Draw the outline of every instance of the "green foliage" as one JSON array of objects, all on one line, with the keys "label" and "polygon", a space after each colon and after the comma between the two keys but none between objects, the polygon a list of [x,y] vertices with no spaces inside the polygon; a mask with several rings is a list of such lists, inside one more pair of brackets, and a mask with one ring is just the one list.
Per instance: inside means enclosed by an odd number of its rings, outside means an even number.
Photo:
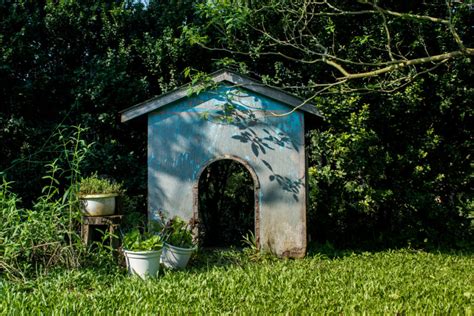
[{"label": "green foliage", "polygon": [[[4,178],[0,188],[0,213],[2,220],[0,224],[0,273],[8,278],[26,278],[32,275],[38,275],[58,266],[77,267],[81,264],[81,257],[85,252],[77,232],[80,215],[76,193],[77,185],[72,182],[67,189],[61,190],[58,175],[62,174],[63,178],[75,181],[79,174],[78,165],[87,153],[88,146],[82,142],[81,135],[84,130],[79,127],[72,129],[60,129],[58,142],[62,145],[63,151],[61,156],[46,166],[47,174],[42,178],[47,182],[42,191],[42,195],[38,197],[31,209],[22,208],[18,205],[20,198],[15,193],[11,192],[10,185]],[[59,167],[62,163],[64,168]]]},{"label": "green foliage", "polygon": [[[83,136],[89,144],[95,143],[93,154],[88,156],[81,165],[81,172],[88,175],[97,170],[97,161],[101,162],[101,173],[122,182],[131,196],[144,196],[146,188],[146,129],[140,120],[124,125],[117,120],[117,112],[160,93],[168,91],[184,83],[183,69],[191,63],[195,66],[208,64],[204,53],[189,47],[180,38],[177,30],[184,22],[192,20],[192,0],[167,3],[152,1],[146,10],[138,3],[127,1],[103,1],[99,3],[85,3],[65,1],[0,2],[0,124],[1,155],[0,168],[13,182],[13,189],[22,196],[21,206],[30,207],[40,193],[42,169],[45,164],[56,158],[57,148],[50,137],[52,127],[60,123],[64,125],[79,125],[90,128]],[[146,209],[143,201],[139,209]]]},{"label": "green foliage", "polygon": [[[283,87],[317,105],[326,118],[326,123],[307,138],[309,145],[309,186],[308,232],[311,238],[323,243],[327,241],[340,245],[362,246],[370,248],[397,247],[409,245],[425,248],[444,246],[473,248],[474,222],[468,214],[472,213],[472,124],[467,123],[472,120],[473,76],[472,58],[468,57],[445,61],[435,69],[431,63],[397,70],[388,75],[341,82],[331,88],[326,85],[342,74],[327,65],[322,55],[332,56],[352,73],[368,71],[390,64],[387,48],[387,29],[391,37],[392,53],[404,59],[452,51],[459,49],[445,25],[388,15],[343,15],[343,11],[374,9],[365,3],[350,1],[330,1],[316,2],[267,0],[242,4],[238,1],[207,1],[197,6],[197,10],[204,22],[188,25],[183,35],[190,41],[219,52],[215,64],[258,76],[267,84]],[[380,1],[376,4],[392,11],[451,18],[466,47],[473,47],[469,8],[464,4],[455,5],[450,11],[443,3]]]},{"label": "green foliage", "polygon": [[258,250],[257,246],[256,237],[253,231],[249,231],[244,237],[243,235],[242,243],[248,247],[253,251],[257,251]]},{"label": "green foliage", "polygon": [[250,231],[254,231],[255,227],[254,220],[255,218],[254,185],[252,177],[243,165],[233,160],[220,160],[213,163],[204,170],[199,183],[199,217],[200,232],[199,240],[204,246],[218,247],[234,245],[238,247],[242,245],[242,238]]},{"label": "green foliage", "polygon": [[166,221],[163,227],[161,234],[165,242],[171,245],[178,247],[187,248],[191,248],[195,246],[192,233],[192,229],[191,225],[178,216],[176,216]]},{"label": "green foliage", "polygon": [[[312,61],[323,52],[357,62],[346,66],[350,72],[370,70],[358,62],[376,63],[387,59],[386,34],[382,23],[383,15],[314,17],[303,28],[297,29],[305,20],[300,18],[308,7],[297,1],[183,1],[151,1],[146,9],[139,3],[127,1],[103,1],[94,3],[75,1],[4,1],[0,3],[0,141],[0,173],[9,181],[2,199],[6,209],[16,209],[2,214],[11,227],[23,227],[25,221],[45,215],[34,210],[50,209],[46,198],[37,207],[38,197],[57,191],[66,201],[78,191],[75,185],[81,174],[92,174],[100,161],[101,173],[122,182],[129,195],[125,203],[126,225],[133,227],[144,218],[146,187],[146,123],[140,119],[122,125],[116,115],[120,110],[181,85],[190,78],[194,83],[204,83],[193,91],[198,92],[209,83],[205,74],[222,67],[259,77],[267,84],[283,87],[304,98],[313,96],[318,87],[315,83],[333,82],[339,74],[322,63]],[[435,247],[439,246],[470,247],[473,239],[472,157],[473,71],[471,57],[441,64],[424,75],[419,71],[429,70],[432,64],[393,72],[386,80],[400,83],[380,93],[341,96],[339,86],[312,100],[326,116],[327,124],[309,138],[310,199],[308,232],[317,241],[378,247],[400,246]],[[225,242],[239,244],[241,237],[253,226],[253,202],[245,190],[253,186],[242,172],[228,180],[230,188],[224,191],[219,183],[208,184],[202,203],[227,212],[208,227],[221,228]],[[447,28],[386,15],[393,51],[397,58],[411,58],[420,54],[435,54],[459,49]],[[472,46],[472,14],[465,3],[447,11],[443,2],[378,1],[380,5],[392,10],[441,17],[450,12],[456,29],[467,46]],[[64,126],[82,125],[81,141],[90,145],[78,144],[87,155],[55,141],[60,130],[51,130],[60,123]],[[54,188],[44,188],[44,166],[61,156],[55,163]],[[387,81],[378,76],[344,88],[362,88],[364,93]],[[334,1],[337,5],[349,11],[368,8],[362,2]],[[77,154],[75,172],[70,174],[65,152]],[[296,41],[276,43],[267,35],[282,39],[296,35],[303,31]],[[230,222],[243,223],[242,227],[226,227],[221,218],[228,216]],[[64,133],[64,143],[73,142],[70,133]],[[265,26],[266,35],[256,29],[252,26]],[[232,212],[243,204],[244,212]],[[404,76],[413,81],[405,86]],[[213,50],[203,49],[201,45],[217,48]],[[331,11],[322,0],[319,5]],[[72,205],[61,210],[72,211]]]},{"label": "green foliage", "polygon": [[263,259],[267,258],[275,257],[269,252],[264,252],[259,249],[257,244],[257,240],[255,235],[253,231],[249,231],[244,237],[243,235],[242,243],[244,247],[243,251],[247,256],[248,254],[249,259],[257,261],[261,260],[265,260]]},{"label": "green foliage", "polygon": [[144,281],[130,278],[121,271],[113,270],[87,269],[59,272],[23,283],[5,282],[0,283],[0,314],[73,314],[79,311],[89,314],[290,314],[424,314],[469,315],[473,313],[474,293],[472,271],[472,254],[454,253],[450,254],[418,252],[407,249],[405,250],[364,253],[341,252],[337,257],[330,258],[317,252],[301,260],[273,260],[254,262],[241,253],[230,250],[204,254],[187,269],[182,271],[167,271],[159,278]]},{"label": "green foliage", "polygon": [[459,107],[452,105],[440,111],[441,104],[452,101],[425,92],[433,86],[443,89],[448,89],[446,77],[456,76],[456,68],[449,74],[433,74],[430,79],[420,80],[400,92],[385,96],[344,98],[338,97],[317,99],[321,109],[324,113],[331,127],[326,130],[313,133],[311,137],[310,156],[310,231],[312,236],[322,242],[328,240],[339,245],[365,246],[369,248],[395,246],[438,247],[442,246],[461,247],[472,247],[473,226],[468,216],[470,196],[468,187],[471,180],[468,172],[469,160],[466,155],[471,146],[468,140],[469,128],[464,116],[470,114],[464,98],[468,98],[472,91],[464,88],[468,83],[459,77],[456,87],[451,86],[450,98],[457,100]]},{"label": "green foliage", "polygon": [[163,241],[159,235],[148,232],[141,233],[138,229],[134,229],[124,235],[123,240],[123,249],[131,251],[148,251],[161,250],[163,246]]},{"label": "green foliage", "polygon": [[124,231],[128,231],[136,227],[146,227],[147,217],[142,211],[143,207],[142,202],[147,199],[143,196],[131,196],[127,195],[122,195],[120,198],[121,207],[123,211],[124,218],[121,227]]},{"label": "green foliage", "polygon": [[106,178],[102,178],[98,177],[97,173],[95,173],[90,176],[81,179],[79,186],[79,195],[98,194],[123,194],[122,184],[118,183]]}]

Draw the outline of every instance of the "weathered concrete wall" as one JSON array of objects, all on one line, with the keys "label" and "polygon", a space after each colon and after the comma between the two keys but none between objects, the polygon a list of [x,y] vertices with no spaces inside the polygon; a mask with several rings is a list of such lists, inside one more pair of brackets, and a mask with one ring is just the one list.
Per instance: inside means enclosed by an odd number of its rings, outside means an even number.
[{"label": "weathered concrete wall", "polygon": [[269,112],[280,114],[290,112],[292,108],[265,97],[229,86],[221,84],[218,89],[205,92],[167,106],[148,115],[148,205],[151,218],[156,218],[158,210],[165,210],[170,216],[178,215],[188,220],[197,215],[197,186],[201,172],[213,161],[223,158],[236,157],[246,164],[249,171],[258,178],[256,201],[258,208],[256,215],[256,232],[259,246],[281,256],[302,257],[306,250],[306,220],[304,122],[303,112],[295,111],[288,115],[279,117],[273,115]]}]

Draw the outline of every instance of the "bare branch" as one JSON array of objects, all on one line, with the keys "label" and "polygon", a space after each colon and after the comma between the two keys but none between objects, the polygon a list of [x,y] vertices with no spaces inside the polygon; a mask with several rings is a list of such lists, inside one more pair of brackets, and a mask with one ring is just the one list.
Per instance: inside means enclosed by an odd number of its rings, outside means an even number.
[{"label": "bare branch", "polygon": [[335,68],[344,75],[344,78],[348,78],[352,75],[350,73],[345,70],[342,66],[333,61],[327,59],[323,59],[324,62],[329,65]]},{"label": "bare branch", "polygon": [[[460,50],[464,51],[466,49],[459,35],[456,31],[452,22],[452,15],[451,10],[448,9],[449,18],[449,22],[448,24],[449,30],[453,36],[453,37],[455,41],[458,45],[460,49]],[[449,4],[447,0],[446,3],[446,4],[449,9]]]},{"label": "bare branch", "polygon": [[363,78],[371,77],[376,76],[409,66],[433,62],[437,62],[451,59],[465,55],[474,55],[474,49],[467,47],[465,51],[455,51],[438,55],[437,55],[409,60],[398,61],[396,64],[390,66],[367,72],[358,73],[345,75],[344,77],[337,78],[337,80],[347,80]]},{"label": "bare branch", "polygon": [[[451,21],[443,19],[424,15],[420,15],[408,13],[405,13],[397,12],[380,8],[381,11],[386,14],[405,19],[411,19],[424,21],[438,23],[449,25]],[[364,3],[368,4],[372,6],[376,6],[376,4],[365,0],[359,0],[360,3]]]},{"label": "bare branch", "polygon": [[390,32],[388,26],[387,20],[383,11],[379,6],[375,5],[374,6],[379,13],[382,18],[383,22],[383,25],[386,35],[387,42],[386,47],[388,54],[391,60],[394,61],[395,59],[392,53],[391,46],[391,37]]},{"label": "bare branch", "polygon": [[329,89],[333,87],[344,83],[346,81],[339,81],[341,82],[337,82],[330,84],[314,93],[312,96],[306,99],[299,105],[293,108],[288,112],[279,114],[274,112],[269,112],[274,116],[279,117],[286,116],[294,112],[306,104],[307,104],[320,94]]}]

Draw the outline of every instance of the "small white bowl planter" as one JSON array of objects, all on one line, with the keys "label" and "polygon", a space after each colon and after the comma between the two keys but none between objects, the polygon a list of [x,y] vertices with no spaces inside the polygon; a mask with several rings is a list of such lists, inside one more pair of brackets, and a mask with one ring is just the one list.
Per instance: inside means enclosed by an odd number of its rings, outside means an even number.
[{"label": "small white bowl planter", "polygon": [[84,195],[80,196],[80,198],[84,215],[89,216],[102,216],[113,215],[115,212],[115,201],[118,194],[114,193],[108,194],[92,194]]},{"label": "small white bowl planter", "polygon": [[160,267],[160,258],[162,254],[162,250],[144,251],[133,251],[123,250],[125,257],[126,261],[127,269],[130,275],[137,275],[143,279],[145,279],[148,277],[156,277],[159,271]]},{"label": "small white bowl planter", "polygon": [[196,251],[197,247],[188,248],[184,248],[178,247],[165,243],[164,242],[163,251],[161,257],[161,261],[165,267],[173,269],[181,269],[186,267],[189,260],[194,251]]}]

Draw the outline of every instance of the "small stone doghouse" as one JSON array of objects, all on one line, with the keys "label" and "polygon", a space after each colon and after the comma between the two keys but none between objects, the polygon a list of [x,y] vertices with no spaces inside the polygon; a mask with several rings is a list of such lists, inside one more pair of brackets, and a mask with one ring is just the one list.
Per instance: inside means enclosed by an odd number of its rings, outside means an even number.
[{"label": "small stone doghouse", "polygon": [[187,85],[129,108],[121,112],[121,121],[125,122],[141,115],[148,114],[148,211],[150,219],[155,219],[159,210],[165,210],[169,216],[178,215],[187,220],[197,219],[199,214],[198,204],[198,185],[201,174],[211,163],[221,159],[231,159],[244,165],[252,176],[254,184],[255,216],[255,234],[258,247],[283,257],[303,257],[306,251],[306,176],[305,125],[317,124],[321,117],[315,107],[296,97],[274,88],[227,70],[222,70],[210,75],[211,84]]}]

